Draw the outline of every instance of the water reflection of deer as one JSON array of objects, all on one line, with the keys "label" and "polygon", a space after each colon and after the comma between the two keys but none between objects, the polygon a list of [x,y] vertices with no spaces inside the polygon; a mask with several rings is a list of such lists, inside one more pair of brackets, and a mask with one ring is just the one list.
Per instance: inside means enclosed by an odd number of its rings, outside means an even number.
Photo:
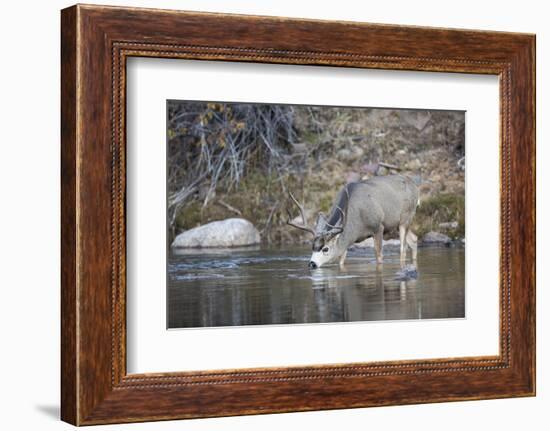
[{"label": "water reflection of deer", "polygon": [[[359,276],[337,266],[335,267],[324,267],[317,270],[312,278],[313,299],[319,314],[319,321],[324,322],[334,321],[334,315],[339,315],[342,321],[375,320],[390,320],[399,319],[403,314],[404,309],[413,306],[417,307],[412,314],[417,318],[422,318],[422,301],[417,296],[417,279],[403,280],[385,279],[382,270],[377,270],[374,277]],[[350,278],[354,278],[354,284],[349,283]],[[364,315],[371,315],[365,320]]]}]

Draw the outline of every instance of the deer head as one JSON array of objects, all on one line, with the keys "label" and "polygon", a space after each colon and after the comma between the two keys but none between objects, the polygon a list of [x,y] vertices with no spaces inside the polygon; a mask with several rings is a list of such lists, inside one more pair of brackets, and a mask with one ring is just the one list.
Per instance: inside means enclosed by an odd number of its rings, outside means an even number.
[{"label": "deer head", "polygon": [[293,223],[291,213],[287,207],[288,217],[287,224],[298,229],[305,231],[313,235],[312,248],[312,255],[308,266],[313,269],[320,267],[325,264],[333,262],[339,258],[346,251],[339,248],[337,242],[339,235],[343,232],[346,221],[346,215],[344,210],[336,204],[335,209],[341,213],[339,226],[331,224],[323,213],[319,212],[316,223],[314,228],[308,224],[303,207],[289,191],[290,198],[299,209],[302,220],[302,224]]}]

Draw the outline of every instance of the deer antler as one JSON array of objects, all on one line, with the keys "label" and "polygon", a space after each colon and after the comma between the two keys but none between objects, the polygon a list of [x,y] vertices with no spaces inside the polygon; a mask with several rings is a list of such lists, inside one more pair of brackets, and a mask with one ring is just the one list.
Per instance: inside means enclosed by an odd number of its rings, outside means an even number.
[{"label": "deer antler", "polygon": [[288,217],[287,224],[298,229],[303,230],[312,234],[315,236],[316,234],[314,230],[309,226],[308,226],[303,207],[299,203],[290,191],[289,192],[290,197],[299,209],[302,220],[303,225],[294,224],[296,223],[291,222],[291,218],[292,218],[290,210],[287,208]]}]

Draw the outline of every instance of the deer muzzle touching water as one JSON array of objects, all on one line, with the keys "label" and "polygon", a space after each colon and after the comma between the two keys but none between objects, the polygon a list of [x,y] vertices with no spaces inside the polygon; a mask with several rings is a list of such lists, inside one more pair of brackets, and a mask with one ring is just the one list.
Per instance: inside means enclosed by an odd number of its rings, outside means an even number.
[{"label": "deer muzzle touching water", "polygon": [[313,234],[312,253],[308,266],[313,269],[332,263],[339,262],[343,266],[348,248],[355,243],[360,242],[370,237],[374,237],[374,246],[377,263],[381,264],[383,260],[382,240],[384,232],[399,230],[400,248],[400,260],[402,267],[405,263],[407,247],[411,249],[412,261],[416,264],[417,248],[417,238],[410,228],[418,203],[418,189],[412,180],[403,175],[387,175],[389,176],[374,177],[368,180],[346,184],[338,194],[328,216],[319,213],[314,228],[307,223],[304,209],[293,195],[289,193],[294,204],[299,208],[302,225],[291,221],[291,212],[287,209],[289,218],[286,224]]}]

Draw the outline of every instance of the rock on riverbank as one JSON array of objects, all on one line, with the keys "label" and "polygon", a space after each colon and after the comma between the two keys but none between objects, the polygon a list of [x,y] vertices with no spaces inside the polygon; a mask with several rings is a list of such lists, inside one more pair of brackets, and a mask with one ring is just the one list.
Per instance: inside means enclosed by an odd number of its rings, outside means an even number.
[{"label": "rock on riverbank", "polygon": [[431,231],[424,235],[422,242],[425,244],[450,244],[451,242],[451,238],[450,238],[446,235],[442,233],[433,231]]},{"label": "rock on riverbank", "polygon": [[[426,234],[423,237],[419,242],[424,245],[450,245],[453,241],[450,237],[442,233],[434,231],[431,231]],[[374,239],[371,237],[361,242],[354,244],[351,249],[357,249],[374,248]],[[383,247],[399,247],[400,245],[399,239],[390,239],[388,240],[383,240]],[[464,245],[465,240],[461,238],[460,243]]]},{"label": "rock on riverbank", "polygon": [[[355,244],[351,247],[354,249],[374,248],[374,239],[371,237],[363,241]],[[391,246],[398,247],[399,247],[400,244],[399,239],[391,239],[387,240],[383,240],[383,247]]]},{"label": "rock on riverbank", "polygon": [[240,218],[230,218],[228,219],[211,222],[195,228],[190,229],[176,236],[172,243],[172,247],[177,248],[193,248],[216,247],[230,247],[254,245],[260,243],[260,234],[253,224],[247,220]]}]

